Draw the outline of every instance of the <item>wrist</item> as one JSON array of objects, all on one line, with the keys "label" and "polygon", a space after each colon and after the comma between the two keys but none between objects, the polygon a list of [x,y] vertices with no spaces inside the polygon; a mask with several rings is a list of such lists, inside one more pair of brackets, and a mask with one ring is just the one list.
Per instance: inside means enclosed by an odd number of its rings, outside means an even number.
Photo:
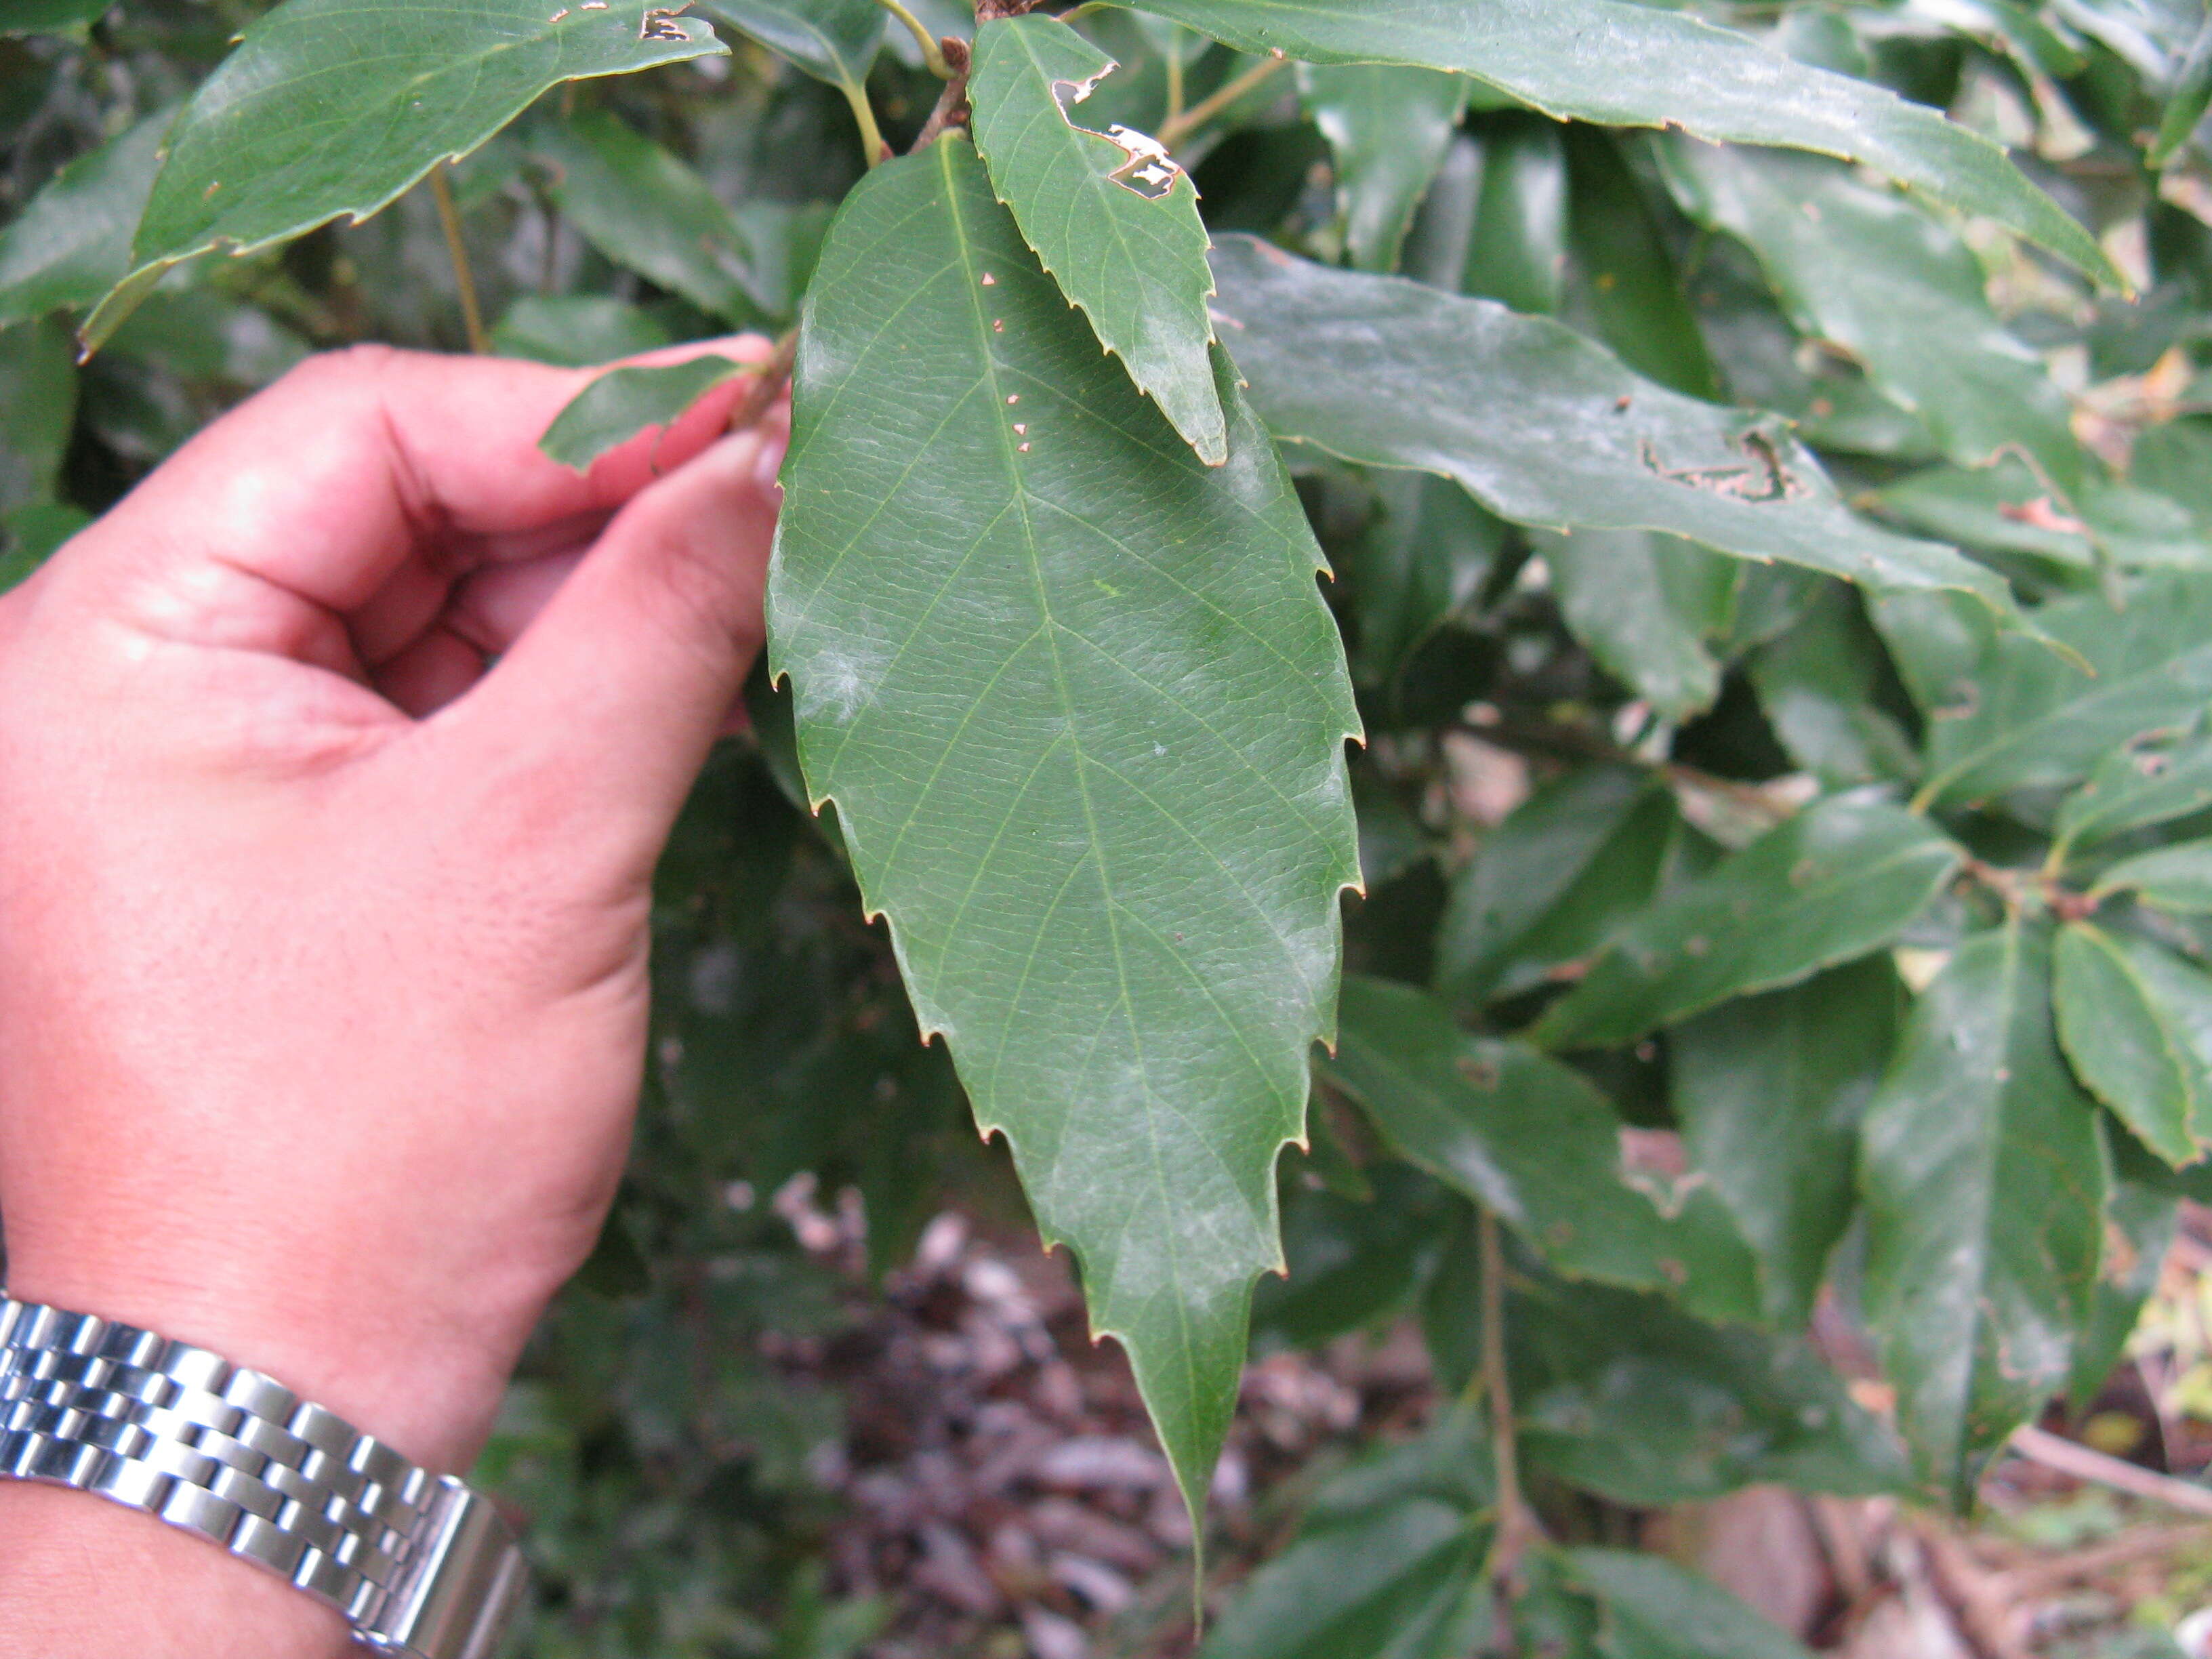
[{"label": "wrist", "polygon": [[475,1304],[465,1313],[444,1299],[428,1299],[382,1274],[316,1272],[305,1261],[257,1266],[253,1254],[179,1250],[160,1261],[150,1261],[143,1236],[116,1249],[90,1239],[70,1249],[36,1235],[18,1245],[12,1224],[5,1288],[17,1298],[93,1314],[218,1353],[234,1364],[265,1373],[303,1400],[319,1404],[433,1473],[465,1474],[489,1431],[510,1370],[538,1310]]}]

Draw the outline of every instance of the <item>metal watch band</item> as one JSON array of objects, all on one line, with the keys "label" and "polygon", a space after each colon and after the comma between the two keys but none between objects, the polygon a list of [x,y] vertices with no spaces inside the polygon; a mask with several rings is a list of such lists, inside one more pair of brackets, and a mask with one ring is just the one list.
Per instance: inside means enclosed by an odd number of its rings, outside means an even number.
[{"label": "metal watch band", "polygon": [[233,1366],[216,1354],[92,1316],[10,1300],[0,1291],[0,1477],[42,1481],[100,1495],[205,1537],[323,1600],[346,1617],[358,1643],[398,1659],[489,1659],[526,1585],[526,1570],[513,1534],[488,1500],[451,1476],[434,1475],[260,1373]]}]

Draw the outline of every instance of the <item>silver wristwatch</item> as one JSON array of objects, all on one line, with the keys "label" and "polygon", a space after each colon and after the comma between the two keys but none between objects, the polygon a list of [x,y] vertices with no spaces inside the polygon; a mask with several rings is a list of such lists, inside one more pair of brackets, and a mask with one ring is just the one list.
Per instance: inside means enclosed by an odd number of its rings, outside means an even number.
[{"label": "silver wristwatch", "polygon": [[263,1374],[234,1366],[215,1354],[91,1316],[13,1301],[0,1291],[0,1477],[47,1482],[99,1494],[208,1538],[311,1593],[343,1614],[360,1644],[398,1659],[489,1659],[526,1585],[526,1570],[513,1534],[488,1500],[451,1476],[432,1475],[322,1408],[303,1401]]}]

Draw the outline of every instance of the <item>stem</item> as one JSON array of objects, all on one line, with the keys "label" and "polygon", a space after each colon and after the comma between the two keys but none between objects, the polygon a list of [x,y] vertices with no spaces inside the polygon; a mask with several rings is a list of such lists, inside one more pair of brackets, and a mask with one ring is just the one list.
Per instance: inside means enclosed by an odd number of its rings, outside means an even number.
[{"label": "stem", "polygon": [[799,332],[794,326],[779,339],[774,355],[758,368],[752,386],[731,412],[726,429],[730,433],[744,432],[757,424],[787,385],[794,365]]},{"label": "stem", "polygon": [[1172,46],[1166,58],[1166,97],[1165,122],[1170,126],[1182,116],[1186,94],[1184,69],[1181,39],[1182,30],[1178,24],[1170,38]]},{"label": "stem", "polygon": [[450,161],[441,160],[430,173],[429,180],[453,272],[470,351],[478,355],[489,355],[491,349],[483,325],[472,271],[465,244],[460,219],[449,183]]},{"label": "stem", "polygon": [[925,25],[899,0],[877,0],[877,3],[906,26],[917,41],[927,69],[940,80],[950,80],[954,72],[946,61],[937,40]]},{"label": "stem", "polygon": [[872,168],[890,158],[890,152],[884,139],[864,87],[850,82],[840,82],[841,88],[847,99],[860,130],[869,167]]},{"label": "stem", "polygon": [[942,90],[939,100],[912,145],[908,154],[921,154],[950,126],[966,125],[972,116],[968,97],[969,74],[972,60],[968,44],[952,38],[945,41],[946,60],[953,72]]},{"label": "stem", "polygon": [[1157,138],[1164,148],[1172,149],[1212,118],[1250,93],[1287,65],[1287,58],[1272,58],[1243,72],[1164,125]]},{"label": "stem", "polygon": [[1498,1495],[1498,1529],[1486,1570],[1494,1583],[1510,1591],[1517,1580],[1521,1563],[1529,1547],[1543,1537],[1542,1528],[1526,1502],[1519,1477],[1516,1431],[1506,1363],[1504,1336],[1504,1260],[1499,1225],[1495,1214],[1486,1207],[1479,1212],[1478,1226],[1483,1324],[1480,1376],[1490,1419],[1492,1449]]}]

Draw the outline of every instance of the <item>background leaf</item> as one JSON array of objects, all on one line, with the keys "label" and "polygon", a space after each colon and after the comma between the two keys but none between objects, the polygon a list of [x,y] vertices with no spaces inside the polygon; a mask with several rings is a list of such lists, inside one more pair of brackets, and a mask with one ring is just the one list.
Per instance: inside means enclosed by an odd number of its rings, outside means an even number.
[{"label": "background leaf", "polygon": [[1508,529],[1452,481],[1429,474],[1379,472],[1372,480],[1377,509],[1364,532],[1336,563],[1357,599],[1359,633],[1352,661],[1355,676],[1365,684],[1390,687],[1415,649],[1437,626],[1474,600],[1499,564]]},{"label": "background leaf", "polygon": [[1079,125],[1061,95],[1078,106],[1090,87],[1115,67],[1112,59],[1057,19],[1035,15],[988,21],[978,30],[972,82],[975,142],[988,167],[993,186],[1044,267],[1090,319],[1103,345],[1122,359],[1138,387],[1153,398],[1206,465],[1221,465],[1227,457],[1224,417],[1214,387],[1207,304],[1213,283],[1206,257],[1209,244],[1189,176],[1170,161],[1142,162],[1120,142]]},{"label": "background leaf", "polygon": [[94,303],[130,270],[131,239],[153,185],[161,142],[177,111],[173,105],[149,116],[112,141],[64,167],[0,233],[0,328],[54,309]]},{"label": "background leaf", "polygon": [[2157,848],[2115,863],[2099,878],[2092,896],[2098,897],[2121,891],[2134,892],[2141,901],[2160,909],[2182,914],[2212,914],[2212,841],[2197,841]]},{"label": "background leaf", "polygon": [[2036,355],[2000,324],[1985,297],[1984,268],[1962,240],[1912,204],[1858,181],[1847,168],[1823,159],[1676,140],[1657,149],[1683,209],[1703,223],[1741,239],[1756,255],[1791,318],[1808,339],[1835,343],[1850,353],[1883,391],[1922,416],[1951,459],[1966,465],[1984,464],[2008,447],[2030,454],[2062,489],[2074,490],[2086,477],[2086,457],[2070,432],[2070,405]]},{"label": "background leaf", "polygon": [[1528,114],[1509,112],[1484,123],[1481,186],[1460,289],[1465,294],[1497,301],[1520,313],[1551,316],[1559,309],[1565,261],[1567,179],[1564,147],[1557,124]]},{"label": "background leaf", "polygon": [[1878,954],[1781,991],[1731,1001],[1676,1028],[1669,1036],[1670,1097],[1692,1169],[1713,1182],[1757,1256],[1765,1314],[1779,1327],[1801,1328],[1808,1321],[1829,1258],[1852,1217],[1858,1125],[1887,1066],[1907,999],[1888,958]]},{"label": "background leaf", "polygon": [[1809,1659],[1804,1648],[1710,1580],[1652,1555],[1615,1550],[1578,1548],[1564,1553],[1568,1573],[1599,1597],[1605,1608],[1607,1627],[1600,1643],[1607,1659]]},{"label": "background leaf", "polygon": [[2054,1003],[2059,1034],[2075,1074],[2151,1149],[2176,1168],[2197,1162],[2212,1144],[2212,979],[2149,940],[2076,921],[2061,929],[2054,951]]},{"label": "background leaf", "polygon": [[1997,220],[2089,272],[2110,279],[2112,269],[2088,234],[2015,171],[1996,145],[1929,108],[1907,103],[1878,86],[1779,60],[1750,40],[1680,13],[1609,0],[1504,0],[1476,7],[1454,0],[1143,0],[1142,9],[1185,23],[1249,52],[1277,52],[1312,63],[1395,61],[1467,73],[1548,114],[1614,125],[1677,127],[1699,138],[1814,150],[1866,164],[1956,209]]},{"label": "background leaf", "polygon": [[774,665],[794,684],[801,753],[816,799],[833,798],[869,907],[886,912],[922,1029],[946,1036],[985,1131],[1006,1134],[1044,1234],[1079,1252],[1096,1328],[1121,1338],[1188,1498],[1201,1497],[1234,1401],[1251,1279],[1276,1262],[1273,1160],[1303,1121],[1308,1045],[1332,1028],[1340,889],[1358,878],[1342,740],[1358,729],[1339,641],[1313,581],[1320,561],[1295,495],[1225,372],[1217,385],[1232,414],[1230,465],[1206,469],[1111,362],[1031,257],[963,137],[875,171],[849,198],[830,237],[799,353],[786,502],[768,600]]},{"label": "background leaf", "polygon": [[1536,537],[1534,545],[1545,558],[1565,623],[1606,670],[1669,720],[1682,720],[1711,707],[1719,693],[1721,670],[1709,642],[1726,631],[1732,617],[1739,568],[1736,563],[1680,538],[1638,531],[1598,531]]},{"label": "background leaf", "polygon": [[2075,1341],[2090,1316],[2102,1242],[2107,1161],[2094,1109],[2075,1085],[2057,1051],[2049,1000],[2050,940],[2043,927],[2019,922],[1969,939],[1917,1002],[1890,1074],[1864,1121],[1861,1182],[1868,1211],[1866,1302],[1898,1399],[1898,1417],[1923,1481],[1962,1507],[1970,1501],[1985,1460],[2068,1379]]},{"label": "background leaf", "polygon": [[838,88],[857,91],[862,87],[886,37],[887,14],[872,0],[696,0],[701,12],[744,33],[785,58],[810,76]]},{"label": "background leaf", "polygon": [[[1364,464],[1418,468],[1453,476],[1494,512],[1515,522],[1559,528],[1662,530],[1745,558],[1778,559],[1860,580],[1877,588],[1936,587],[1970,592],[2002,613],[2011,603],[1998,579],[1944,547],[1899,538],[1856,519],[1843,508],[1818,467],[1778,425],[1687,398],[1632,375],[1601,349],[1562,325],[1402,280],[1327,270],[1237,235],[1221,239],[1214,257],[1224,339],[1251,386],[1254,404],[1277,436]],[[1497,419],[1500,406],[1513,407],[1516,419]]]},{"label": "background leaf", "polygon": [[643,31],[629,9],[560,8],[549,14],[541,0],[472,0],[465,7],[395,14],[361,0],[289,0],[248,27],[237,48],[199,88],[167,137],[166,155],[132,244],[136,270],[99,307],[82,330],[88,346],[98,346],[169,268],[220,246],[242,254],[292,238],[343,214],[361,220],[386,205],[443,160],[473,151],[544,92],[562,82],[633,71],[726,51],[703,21],[667,15]]},{"label": "background leaf", "polygon": [[1305,109],[1328,140],[1334,157],[1338,210],[1351,264],[1372,272],[1395,270],[1416,210],[1431,186],[1466,108],[1470,84],[1464,76],[1395,65],[1363,64],[1333,66],[1299,65],[1299,88]]},{"label": "background leaf", "polygon": [[40,320],[0,330],[0,513],[51,497],[69,441],[77,402],[78,380],[67,331],[52,320]]},{"label": "background leaf", "polygon": [[1922,910],[1957,866],[1960,850],[1926,820],[1879,801],[1846,795],[1825,800],[1784,823],[1695,883],[1664,898],[1620,930],[1586,976],[1545,1016],[1533,1035],[1553,1048],[1592,1048],[1631,1042],[1650,1030],[1747,993],[1787,986],[1821,968],[1854,960],[1888,942]]},{"label": "background leaf", "polygon": [[1717,402],[1722,400],[1719,375],[1663,235],[1615,140],[1599,130],[1575,124],[1563,134],[1570,173],[1570,233],[1573,254],[1583,272],[1589,306],[1599,335],[1632,371],[1689,396]]},{"label": "background leaf", "polygon": [[1670,1290],[1692,1309],[1718,1317],[1756,1317],[1753,1261],[1715,1194],[1695,1182],[1680,1186],[1626,1165],[1620,1121],[1602,1097],[1575,1073],[1522,1045],[1474,1036],[1458,1030],[1442,1005],[1413,988],[1353,975],[1345,981],[1340,1049],[1323,1071],[1359,1102],[1398,1154],[1498,1216],[1561,1273],[1632,1288]]}]

